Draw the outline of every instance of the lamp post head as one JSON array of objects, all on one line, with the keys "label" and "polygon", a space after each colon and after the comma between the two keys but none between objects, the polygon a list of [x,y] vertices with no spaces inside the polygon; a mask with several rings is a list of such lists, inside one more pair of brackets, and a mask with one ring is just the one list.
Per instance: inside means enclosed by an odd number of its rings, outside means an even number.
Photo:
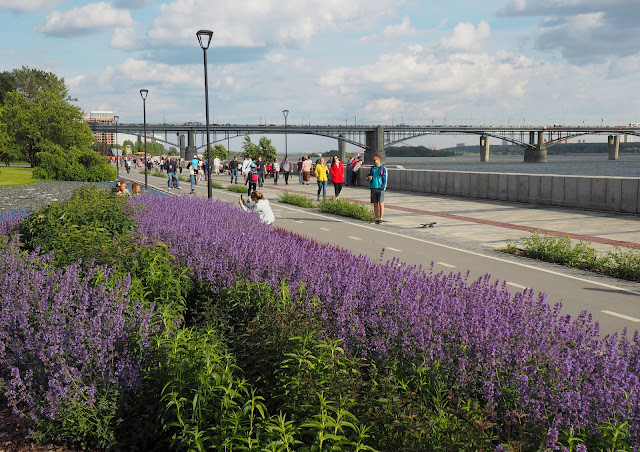
[{"label": "lamp post head", "polygon": [[118,124],[119,116],[115,115],[114,117],[114,121],[116,125]]},{"label": "lamp post head", "polygon": [[289,113],[289,110],[286,110],[286,109],[282,111],[283,115],[285,118],[286,119]]},{"label": "lamp post head", "polygon": [[212,31],[208,30],[199,30],[196,34],[201,48],[204,50],[207,50],[209,46],[212,39],[213,33]]},{"label": "lamp post head", "polygon": [[141,89],[140,92],[140,94],[143,100],[146,100],[148,94],[148,90],[146,89]]}]

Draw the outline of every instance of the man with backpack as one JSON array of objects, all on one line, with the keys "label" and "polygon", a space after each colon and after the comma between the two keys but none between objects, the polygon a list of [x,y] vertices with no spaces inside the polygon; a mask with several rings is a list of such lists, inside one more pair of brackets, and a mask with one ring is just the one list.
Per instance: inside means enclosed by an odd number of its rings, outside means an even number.
[{"label": "man with backpack", "polygon": [[385,220],[383,220],[384,210],[384,191],[386,190],[387,182],[387,170],[385,166],[381,164],[381,158],[379,154],[373,156],[374,165],[370,169],[367,178],[369,181],[369,185],[371,193],[371,202],[373,206],[375,217],[375,223],[379,224]]}]

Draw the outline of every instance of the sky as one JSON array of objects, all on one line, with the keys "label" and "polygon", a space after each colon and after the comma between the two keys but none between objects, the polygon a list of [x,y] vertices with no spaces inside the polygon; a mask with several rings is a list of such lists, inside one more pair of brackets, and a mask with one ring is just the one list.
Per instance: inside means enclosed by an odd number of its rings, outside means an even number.
[{"label": "sky", "polygon": [[[122,123],[141,123],[143,112],[139,89],[149,89],[146,105],[147,123],[205,122],[203,53],[195,35],[202,28],[215,33],[207,54],[211,124],[284,124],[282,110],[289,109],[288,124],[344,124],[551,125],[621,125],[640,122],[640,1],[636,0],[347,0],[161,0],[74,1],[52,0],[0,0],[0,71],[7,71],[24,66],[52,72],[64,79],[81,110],[113,110]],[[313,143],[306,137],[289,137],[290,152],[297,147],[336,148],[335,141],[319,138]],[[443,146],[445,139],[429,138],[408,143]],[[283,147],[280,137],[274,137],[274,145]]]}]

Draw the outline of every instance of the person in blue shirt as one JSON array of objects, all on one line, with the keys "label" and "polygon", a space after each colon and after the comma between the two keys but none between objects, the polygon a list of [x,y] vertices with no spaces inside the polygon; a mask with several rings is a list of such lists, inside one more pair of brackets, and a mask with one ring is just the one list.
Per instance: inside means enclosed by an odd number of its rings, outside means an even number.
[{"label": "person in blue shirt", "polygon": [[383,220],[384,212],[384,191],[386,190],[387,182],[387,170],[385,166],[381,164],[381,156],[377,153],[373,158],[374,164],[370,169],[367,178],[369,181],[369,185],[371,193],[371,202],[373,206],[375,217],[375,223],[379,224],[385,220]]}]

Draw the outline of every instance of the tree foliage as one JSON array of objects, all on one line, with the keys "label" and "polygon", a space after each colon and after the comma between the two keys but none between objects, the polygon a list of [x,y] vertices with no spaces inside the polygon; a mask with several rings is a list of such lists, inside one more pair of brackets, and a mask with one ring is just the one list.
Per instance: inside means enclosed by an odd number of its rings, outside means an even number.
[{"label": "tree foliage", "polygon": [[36,166],[39,162],[37,153],[53,145],[57,145],[65,149],[76,147],[82,149],[89,149],[94,140],[92,133],[88,125],[82,121],[82,113],[81,109],[70,104],[67,100],[60,97],[59,92],[45,89],[30,97],[17,91],[6,93],[5,101],[0,119],[6,124],[11,138],[12,144],[31,165]]},{"label": "tree foliage", "polygon": [[226,160],[228,157],[228,152],[225,146],[221,144],[217,144],[211,148],[211,157],[212,159],[216,157],[217,157],[221,160]]},{"label": "tree foliage", "polygon": [[242,156],[245,157],[249,156],[254,160],[261,156],[264,162],[271,162],[277,157],[277,149],[273,146],[272,141],[264,136],[259,139],[259,144],[252,143],[250,136],[246,136],[242,148],[243,149]]},{"label": "tree foliage", "polygon": [[16,91],[24,95],[28,98],[33,99],[40,93],[47,90],[55,92],[60,99],[71,100],[68,96],[68,89],[63,78],[58,78],[55,74],[36,69],[32,69],[24,66],[20,69],[16,69],[0,73],[0,104],[4,103],[6,95],[12,91]]}]

